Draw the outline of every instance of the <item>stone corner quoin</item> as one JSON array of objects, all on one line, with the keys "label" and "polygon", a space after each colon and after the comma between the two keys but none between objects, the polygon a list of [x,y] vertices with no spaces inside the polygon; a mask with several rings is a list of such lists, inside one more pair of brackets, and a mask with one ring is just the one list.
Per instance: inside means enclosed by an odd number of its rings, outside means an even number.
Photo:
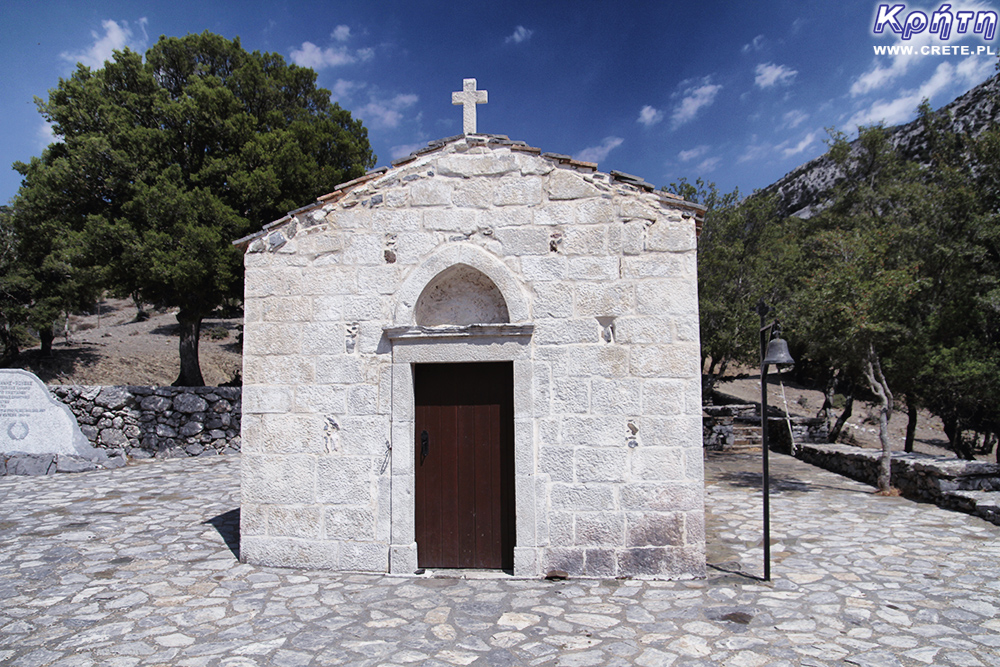
[{"label": "stone corner quoin", "polygon": [[419,443],[414,428],[414,368],[421,363],[504,362],[513,366],[513,499],[508,506],[515,576],[537,576],[556,568],[577,576],[672,578],[703,577],[705,565],[696,239],[702,208],[657,192],[635,177],[597,172],[595,165],[545,153],[495,135],[466,135],[435,143],[390,168],[368,174],[236,243],[245,251],[246,274],[243,391],[241,553],[246,561],[268,565],[321,567],[335,570],[410,573],[428,557],[414,537],[421,517],[414,479]]}]

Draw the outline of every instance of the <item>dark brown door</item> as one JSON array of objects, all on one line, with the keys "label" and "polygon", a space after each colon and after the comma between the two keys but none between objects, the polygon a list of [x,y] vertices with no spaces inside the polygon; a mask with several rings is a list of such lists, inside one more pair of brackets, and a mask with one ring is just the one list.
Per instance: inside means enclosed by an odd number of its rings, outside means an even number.
[{"label": "dark brown door", "polygon": [[419,567],[513,569],[514,524],[513,425],[513,366],[511,362],[455,364],[419,364],[414,367],[415,395],[416,537]]}]

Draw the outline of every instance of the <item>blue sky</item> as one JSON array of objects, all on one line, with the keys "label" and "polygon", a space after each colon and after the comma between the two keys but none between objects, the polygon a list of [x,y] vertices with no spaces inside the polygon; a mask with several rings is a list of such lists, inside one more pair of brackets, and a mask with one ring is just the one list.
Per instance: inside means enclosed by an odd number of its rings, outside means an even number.
[{"label": "blue sky", "polygon": [[[598,162],[602,171],[621,170],[660,186],[682,177],[703,177],[727,191],[737,187],[746,192],[767,185],[825,150],[826,127],[852,132],[857,125],[879,121],[894,124],[911,120],[922,97],[939,107],[995,73],[996,56],[974,53],[978,45],[998,50],[1000,39],[955,30],[945,42],[925,31],[905,42],[890,29],[874,35],[877,1],[784,0],[772,2],[608,2],[539,0],[432,2],[390,0],[226,2],[198,0],[104,2],[7,0],[0,10],[0,203],[16,194],[20,176],[8,167],[16,160],[27,161],[53,139],[32,101],[70,74],[78,61],[98,68],[114,49],[127,46],[142,53],[162,35],[177,36],[207,30],[241,40],[246,49],[278,52],[289,61],[313,67],[333,98],[364,122],[381,166],[435,139],[462,133],[461,107],[451,106],[451,95],[471,76],[489,93],[489,104],[478,107],[478,131],[506,135],[547,151]],[[920,46],[970,46],[973,55],[920,55]],[[873,46],[913,44],[916,55],[875,56]],[[898,14],[900,21],[918,8],[930,15],[942,4],[911,4]],[[950,9],[995,10],[983,2],[954,2]]]}]

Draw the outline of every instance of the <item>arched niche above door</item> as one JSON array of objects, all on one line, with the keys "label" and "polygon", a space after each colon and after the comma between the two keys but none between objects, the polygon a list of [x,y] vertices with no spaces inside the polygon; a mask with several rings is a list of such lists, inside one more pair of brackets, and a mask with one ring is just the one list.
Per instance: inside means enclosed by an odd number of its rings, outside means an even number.
[{"label": "arched niche above door", "polygon": [[495,324],[510,323],[507,305],[502,293],[491,279],[479,270],[465,264],[457,264],[446,269],[435,276],[425,287],[417,301],[414,313],[416,326],[429,327],[446,325]]}]

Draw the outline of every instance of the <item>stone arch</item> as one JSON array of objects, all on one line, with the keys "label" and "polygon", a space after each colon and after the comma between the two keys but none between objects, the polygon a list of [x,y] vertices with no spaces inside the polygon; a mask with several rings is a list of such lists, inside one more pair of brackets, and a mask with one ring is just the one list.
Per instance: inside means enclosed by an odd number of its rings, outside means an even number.
[{"label": "stone arch", "polygon": [[531,321],[528,302],[514,273],[498,258],[478,246],[463,243],[449,245],[433,253],[403,281],[394,315],[394,326],[412,326],[416,324],[416,306],[425,290],[440,275],[451,268],[463,265],[481,273],[493,283],[506,306],[508,317],[507,322],[520,323]]},{"label": "stone arch", "polygon": [[486,324],[509,323],[509,315],[505,300],[496,285],[482,272],[465,264],[457,264],[436,275],[426,286],[417,301],[414,313],[415,323],[419,326]]}]

